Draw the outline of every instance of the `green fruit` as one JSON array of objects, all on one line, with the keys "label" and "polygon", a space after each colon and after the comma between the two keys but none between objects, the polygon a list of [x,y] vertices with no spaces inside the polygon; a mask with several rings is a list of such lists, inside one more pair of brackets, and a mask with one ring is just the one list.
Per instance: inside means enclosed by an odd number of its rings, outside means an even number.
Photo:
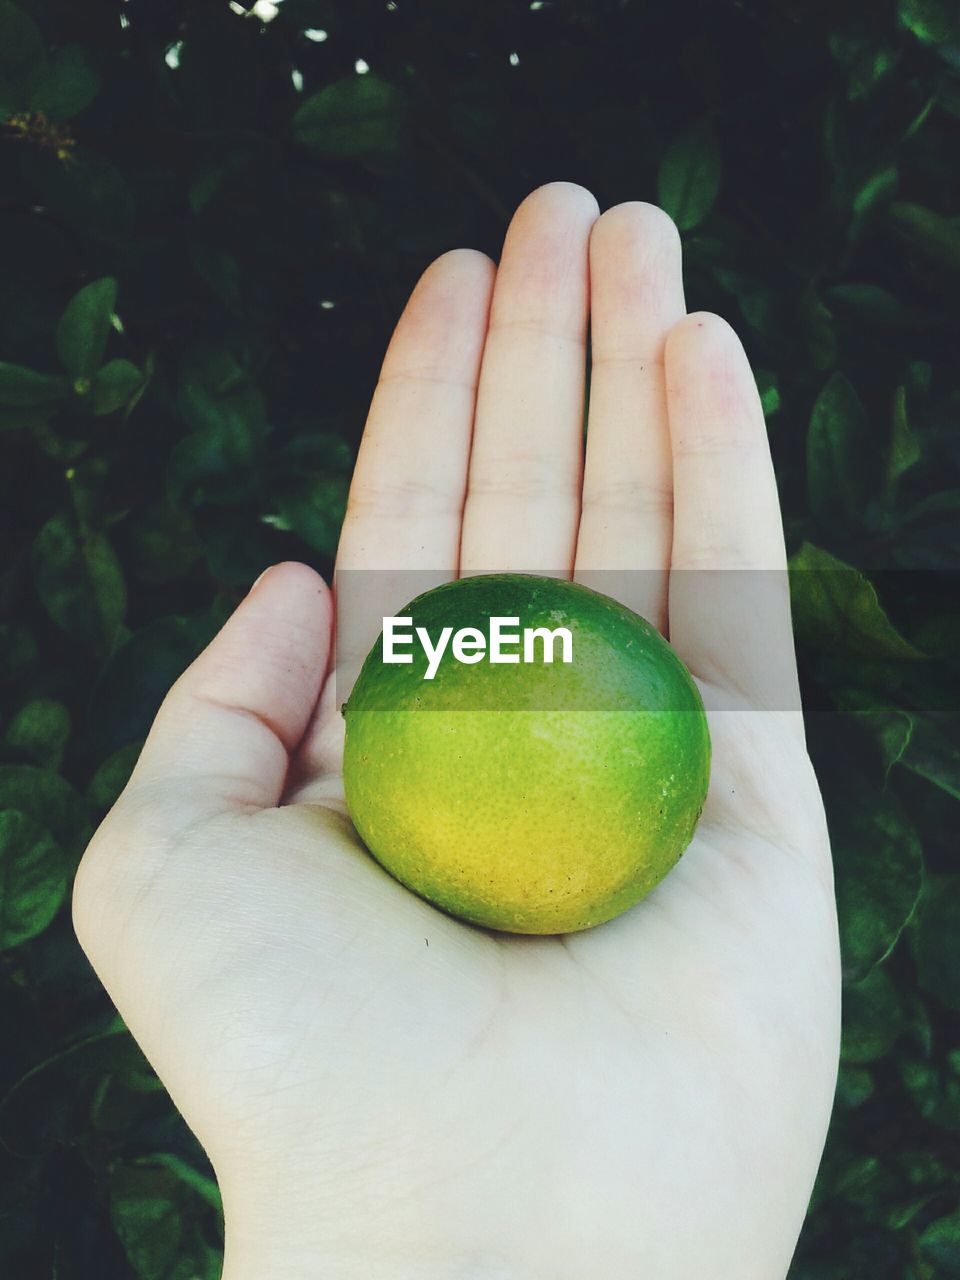
[{"label": "green fruit", "polygon": [[475,628],[488,636],[493,615],[520,619],[519,629],[567,627],[572,640],[572,662],[563,664],[558,643],[552,665],[543,661],[545,645],[537,644],[534,663],[457,662],[449,645],[430,680],[427,656],[416,641],[402,649],[414,659],[405,665],[387,665],[381,640],[370,651],[346,706],[344,777],[347,804],[356,829],[375,858],[401,883],[442,909],[474,924],[516,933],[547,934],[581,930],[610,919],[644,898],[674,865],[692,838],[709,787],[710,739],[700,693],[681,661],[653,626],[616,601],[568,581],[513,574],[464,578],[422,594],[400,613],[436,642],[443,628]]}]

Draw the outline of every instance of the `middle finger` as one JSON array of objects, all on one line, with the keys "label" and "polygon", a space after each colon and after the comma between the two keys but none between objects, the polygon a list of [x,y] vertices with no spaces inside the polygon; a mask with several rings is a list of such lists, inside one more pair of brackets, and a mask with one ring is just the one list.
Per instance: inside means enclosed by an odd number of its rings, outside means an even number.
[{"label": "middle finger", "polygon": [[497,274],[481,369],[460,551],[461,573],[516,571],[571,574],[580,508],[586,342],[589,299],[588,248],[590,231],[599,211],[595,197],[578,185],[556,182],[539,188],[524,200],[511,221]]}]

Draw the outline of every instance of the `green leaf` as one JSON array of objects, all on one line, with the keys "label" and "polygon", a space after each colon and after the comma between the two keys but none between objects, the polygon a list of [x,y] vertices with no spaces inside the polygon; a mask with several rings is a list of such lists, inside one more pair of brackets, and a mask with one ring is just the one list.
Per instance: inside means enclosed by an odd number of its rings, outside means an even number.
[{"label": "green leaf", "polygon": [[[960,656],[960,611],[956,612],[932,613],[917,627],[915,634],[915,643],[923,650],[937,657],[952,657]],[[960,493],[956,493],[957,510],[960,515]]]},{"label": "green leaf", "polygon": [[790,560],[790,590],[796,635],[801,641],[841,656],[877,660],[919,661],[926,656],[899,634],[882,608],[873,584],[858,570],[824,550],[805,542]]},{"label": "green leaf", "polygon": [[91,391],[91,400],[94,414],[99,416],[111,413],[127,405],[132,401],[143,384],[144,376],[140,369],[130,361],[123,359],[116,359],[109,362],[99,369],[94,378]]},{"label": "green leaf", "polygon": [[0,951],[17,946],[40,933],[49,925],[64,900],[67,886],[67,868],[63,852],[49,831],[38,822],[17,809],[1,809],[0,814]]},{"label": "green leaf", "polygon": [[222,1212],[222,1200],[218,1185],[214,1179],[202,1173],[186,1161],[171,1153],[159,1153],[148,1158],[152,1164],[169,1170],[186,1186],[196,1193],[208,1206],[218,1213]]},{"label": "green leaf", "polygon": [[898,1055],[897,1069],[903,1086],[910,1096],[919,1114],[927,1121],[938,1128],[960,1132],[960,1074],[928,1058]]},{"label": "green leaf", "polygon": [[76,378],[92,379],[100,365],[110,331],[117,295],[117,280],[112,277],[103,277],[81,288],[69,302],[58,323],[56,333],[57,350],[64,367]]},{"label": "green leaf", "polygon": [[341,79],[308,98],[295,113],[292,123],[293,131],[300,142],[318,154],[328,157],[357,157],[396,151],[403,137],[407,100],[400,89],[370,73]]},{"label": "green leaf", "polygon": [[53,411],[52,405],[39,408],[26,408],[20,409],[0,408],[0,431],[24,430],[40,433],[46,430],[49,417]]},{"label": "green leaf", "polygon": [[13,687],[26,678],[35,670],[38,658],[36,641],[29,627],[21,622],[1,622],[0,627],[0,685]]},{"label": "green leaf", "polygon": [[871,1098],[875,1091],[874,1081],[869,1071],[863,1068],[842,1065],[838,1073],[837,1100],[840,1106],[851,1109],[858,1107]]},{"label": "green leaf", "polygon": [[270,530],[277,527],[272,513],[261,514],[252,528],[250,524],[250,513],[241,509],[216,514],[218,518],[212,518],[209,510],[198,513],[197,530],[202,548],[202,558],[205,570],[218,581],[245,591],[266,565],[276,558],[276,537]]},{"label": "green leaf", "polygon": [[67,121],[84,109],[96,96],[100,87],[100,77],[91,64],[84,49],[72,43],[57,50],[50,57],[48,70],[33,94],[32,107],[34,111],[41,111],[54,120]]},{"label": "green leaf", "polygon": [[903,303],[885,288],[868,283],[831,286],[826,292],[826,296],[843,310],[851,313],[864,323],[876,328],[893,332],[917,330],[929,325],[932,319],[929,313]]},{"label": "green leaf", "polygon": [[932,783],[955,799],[960,800],[960,751],[947,737],[928,722],[918,724],[898,762],[914,773]]},{"label": "green leaf", "polygon": [[211,342],[193,351],[182,363],[179,373],[177,402],[181,415],[195,434],[181,441],[172,451],[168,474],[168,497],[175,503],[198,505],[205,501],[237,502],[248,496],[258,479],[256,468],[268,430],[264,398],[249,376],[226,349]]},{"label": "green leaf", "polygon": [[0,809],[17,809],[48,829],[71,860],[77,860],[90,835],[87,812],[82,799],[70,783],[52,771],[29,765],[0,765]]},{"label": "green leaf", "polygon": [[205,166],[189,186],[189,203],[194,214],[199,215],[216,196],[223,186],[226,179],[230,176],[231,166],[227,163],[216,163]]},{"label": "green leaf", "polygon": [[702,223],[714,206],[720,189],[722,173],[722,163],[717,138],[712,125],[706,120],[691,126],[668,146],[661,160],[657,180],[658,200],[661,206],[672,218],[681,231],[690,230]]},{"label": "green leaf", "polygon": [[956,944],[960,934],[960,874],[930,877],[925,887],[918,914],[916,944],[917,962],[920,984],[926,991],[951,1009],[960,1010],[960,947]]},{"label": "green leaf", "polygon": [[64,1141],[69,1142],[75,1133],[81,1142],[85,1140],[113,1147],[124,1142],[131,1132],[137,1132],[148,1126],[152,1117],[157,1116],[167,1099],[154,1096],[164,1093],[163,1086],[154,1073],[129,1071],[123,1074],[102,1075],[88,1086],[92,1091],[89,1112],[78,1115],[73,1125],[73,1135],[67,1125]]},{"label": "green leaf", "polygon": [[882,81],[889,76],[898,59],[898,53],[876,37],[862,34],[859,29],[843,29],[831,32],[828,42],[831,53],[838,63],[847,70],[848,78],[847,96],[852,102],[867,99]]},{"label": "green leaf", "polygon": [[801,296],[799,306],[800,319],[806,335],[809,352],[814,365],[817,369],[823,371],[833,367],[837,358],[837,341],[835,320],[832,313],[812,286],[808,286]]},{"label": "green leaf", "polygon": [[310,478],[308,482],[282,497],[279,503],[281,522],[272,521],[276,526],[296,532],[313,550],[330,557],[335,553],[346,504],[349,483],[347,478],[338,476],[318,476]]},{"label": "green leaf", "polygon": [[807,483],[810,506],[816,516],[826,524],[853,523],[862,512],[869,480],[869,472],[864,459],[869,456],[871,437],[865,410],[854,387],[842,373],[836,371],[826,383],[813,407],[807,437]]},{"label": "green leaf", "polygon": [[13,1084],[0,1103],[0,1139],[6,1147],[20,1155],[30,1155],[49,1150],[59,1143],[63,1144],[71,1127],[76,1128],[76,1119],[70,1114],[76,1108],[76,1092],[97,1077],[110,1076],[131,1087],[155,1078],[148,1062],[117,1016],[108,1028],[75,1041],[34,1065]]},{"label": "green leaf", "polygon": [[65,467],[78,460],[89,447],[87,442],[81,439],[71,438],[54,430],[46,419],[46,412],[40,422],[32,422],[31,427],[32,435],[39,451],[48,458]]},{"label": "green leaf", "polygon": [[926,1226],[919,1238],[919,1248],[922,1255],[936,1270],[937,1280],[960,1280],[960,1208],[950,1215],[939,1218]]},{"label": "green leaf", "polygon": [[933,365],[928,361],[916,360],[910,362],[907,366],[905,380],[910,393],[922,397],[928,395],[931,389],[933,376]]},{"label": "green leaf", "polygon": [[29,16],[8,0],[0,0],[0,115],[27,109],[35,85],[45,72],[46,58],[43,39],[37,26]]},{"label": "green leaf", "polygon": [[92,810],[104,813],[114,805],[127,783],[141,751],[143,742],[139,740],[126,744],[115,751],[100,764],[89,783],[86,794],[87,800]]},{"label": "green leaf", "polygon": [[954,270],[960,270],[960,226],[929,209],[913,203],[895,203],[890,207],[889,216],[895,229],[920,251],[938,264]]},{"label": "green leaf", "polygon": [[196,1184],[183,1177],[184,1162],[172,1157],[145,1157],[113,1166],[110,1178],[110,1216],[113,1227],[135,1274],[143,1280],[219,1280],[222,1257],[204,1238],[204,1223],[215,1214]]},{"label": "green leaf", "polygon": [[112,751],[122,746],[145,738],[162,700],[172,684],[211,638],[215,628],[207,617],[195,618],[171,617],[156,619],[138,631],[110,657],[94,687],[92,698],[92,724],[97,746],[104,751]]},{"label": "green leaf", "polygon": [[911,425],[909,418],[906,387],[902,385],[896,389],[893,397],[891,432],[886,461],[885,485],[888,493],[902,475],[917,463],[922,455],[920,440]]},{"label": "green leaf", "polygon": [[769,418],[781,409],[781,400],[777,375],[774,371],[758,368],[755,373],[758,392],[765,418]]},{"label": "green leaf", "polygon": [[776,292],[754,279],[739,272],[724,268],[714,268],[713,274],[718,283],[736,298],[744,318],[752,328],[763,334],[770,334],[776,330],[778,323],[778,301]]},{"label": "green leaf", "polygon": [[960,29],[955,8],[942,0],[898,0],[898,18],[901,25],[925,44],[943,44],[957,37]]},{"label": "green leaf", "polygon": [[46,522],[35,539],[32,558],[34,582],[38,594],[51,618],[76,641],[98,652],[106,652],[115,641],[126,611],[126,590],[121,568],[111,545],[103,533],[80,528],[72,516],[61,512]]},{"label": "green leaf", "polygon": [[922,850],[917,833],[903,809],[890,793],[870,792],[861,785],[855,804],[836,818],[833,842],[841,947],[845,981],[860,981],[889,955],[914,912],[919,901],[923,874]]},{"label": "green leaf", "polygon": [[[21,366],[0,361],[0,404],[20,408],[30,408],[38,406],[53,405],[69,396],[71,391],[70,381],[62,376],[46,374]],[[20,414],[20,420],[15,420],[17,425],[28,425]]]},{"label": "green leaf", "polygon": [[133,197],[124,177],[111,161],[98,153],[77,146],[71,148],[69,162],[63,162],[48,150],[26,150],[20,153],[21,168],[34,193],[32,198],[63,222],[69,230],[99,242],[117,242],[131,232],[134,213]]},{"label": "green leaf", "polygon": [[875,1061],[885,1056],[894,1045],[903,1028],[904,1009],[897,987],[884,968],[875,968],[863,981],[846,987],[844,994],[841,1057],[844,1064],[861,1064]]},{"label": "green leaf", "polygon": [[189,515],[170,501],[161,501],[145,507],[133,516],[127,528],[127,538],[130,554],[128,562],[134,575],[144,582],[156,583],[169,582],[187,573],[195,562],[199,553],[199,544],[194,523]]},{"label": "green leaf", "polygon": [[859,188],[853,198],[853,211],[858,224],[882,204],[887,204],[896,193],[899,183],[899,174],[896,166],[888,166],[871,175]]},{"label": "green leaf", "polygon": [[236,258],[221,246],[195,242],[190,245],[190,254],[198,273],[211,290],[230,311],[241,312],[243,304],[241,290],[240,271]]},{"label": "green leaf", "polygon": [[58,767],[66,743],[70,735],[71,721],[69,712],[62,702],[48,698],[39,698],[26,703],[17,713],[6,728],[4,736],[6,742],[31,756],[37,763],[53,769]]},{"label": "green leaf", "polygon": [[894,1188],[894,1179],[890,1167],[873,1155],[862,1155],[849,1160],[837,1173],[832,1188],[835,1195],[848,1203],[866,1207],[880,1200],[886,1202]]},{"label": "green leaf", "polygon": [[115,1170],[111,1179],[110,1210],[111,1221],[134,1273],[143,1280],[168,1280],[184,1250],[184,1228],[179,1208],[170,1194],[170,1175],[150,1168],[140,1168],[135,1165],[124,1165]]},{"label": "green leaf", "polygon": [[890,705],[889,701],[871,692],[856,688],[842,688],[835,695],[837,706],[849,713],[870,733],[874,735],[880,750],[885,781],[893,765],[899,762],[910,741],[916,725],[916,717],[902,707]]}]

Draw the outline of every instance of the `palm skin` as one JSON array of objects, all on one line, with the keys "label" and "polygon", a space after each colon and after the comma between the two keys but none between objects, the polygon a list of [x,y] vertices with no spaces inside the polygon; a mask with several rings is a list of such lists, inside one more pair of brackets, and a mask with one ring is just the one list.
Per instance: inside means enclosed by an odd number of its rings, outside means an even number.
[{"label": "palm skin", "polygon": [[[620,570],[628,603],[663,628],[702,685],[714,749],[710,795],[695,840],[678,866],[642,904],[592,931],[542,939],[494,933],[455,921],[394,882],[359,844],[345,811],[340,773],[343,684],[328,673],[333,601],[320,579],[303,565],[275,566],[167,697],[131,781],[84,856],[74,897],[77,933],[112,997],[214,1163],[223,1191],[228,1235],[224,1276],[575,1280],[583,1276],[765,1280],[786,1274],[824,1140],[838,1057],[839,968],[828,839],[797,705],[776,493],[753,382],[735,338],[716,317],[683,317],[677,236],[660,211],[634,204],[599,213],[588,192],[554,183],[530,195],[513,219],[499,268],[466,250],[443,256],[422,278],[393,337],[365,430],[337,570],[527,571],[590,574]],[[592,313],[593,369],[586,468],[580,459],[586,314]],[[376,571],[361,632],[407,598]]]}]

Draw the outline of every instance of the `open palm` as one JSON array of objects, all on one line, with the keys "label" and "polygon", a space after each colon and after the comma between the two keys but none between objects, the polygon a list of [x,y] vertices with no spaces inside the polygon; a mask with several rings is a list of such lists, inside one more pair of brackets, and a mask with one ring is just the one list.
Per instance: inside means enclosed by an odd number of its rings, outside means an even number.
[{"label": "open palm", "polygon": [[[595,930],[550,938],[498,934],[457,922],[399,886],[365,852],[346,817],[340,774],[344,651],[339,682],[330,675],[333,599],[314,571],[294,563],[272,568],[166,698],[128,787],[94,838],[79,872],[74,901],[77,932],[108,991],[213,1160],[223,1190],[227,1227],[226,1276],[490,1279],[774,1280],[789,1264],[824,1140],[837,1062],[840,982],[827,831],[799,717],[781,525],[762,414],[748,365],[732,330],[715,316],[684,314],[678,235],[667,217],[647,204],[620,205],[601,216],[585,190],[559,182],[533,192],[514,215],[499,266],[471,250],[444,254],[420,279],[394,335],[370,409],[338,555],[338,571],[369,571],[363,628],[406,602],[405,574],[512,570],[571,574],[610,590],[662,628],[702,686],[715,751],[710,793],[696,839],[674,872],[640,905]],[[582,431],[588,314],[592,349],[587,459]]]}]

